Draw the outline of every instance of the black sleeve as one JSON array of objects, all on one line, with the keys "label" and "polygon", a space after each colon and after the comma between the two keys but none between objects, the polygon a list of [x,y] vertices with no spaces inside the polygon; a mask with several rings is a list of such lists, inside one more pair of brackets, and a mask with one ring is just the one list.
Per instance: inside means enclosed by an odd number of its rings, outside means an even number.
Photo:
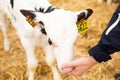
[{"label": "black sleeve", "polygon": [[111,60],[110,54],[114,53],[115,52],[120,51],[120,4],[114,13],[108,25],[108,26],[105,31],[104,31],[98,44],[89,50],[90,57],[91,56],[93,56],[94,57],[96,61],[100,62],[104,61],[104,62],[109,60],[110,58]]}]

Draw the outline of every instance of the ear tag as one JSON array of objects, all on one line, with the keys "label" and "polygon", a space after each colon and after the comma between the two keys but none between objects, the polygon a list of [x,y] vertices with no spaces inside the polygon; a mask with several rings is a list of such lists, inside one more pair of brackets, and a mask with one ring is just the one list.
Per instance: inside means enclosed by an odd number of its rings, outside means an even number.
[{"label": "ear tag", "polygon": [[26,20],[32,27],[36,27],[39,23],[32,20],[30,16],[28,16],[27,15]]},{"label": "ear tag", "polygon": [[88,31],[87,20],[79,20],[81,21],[77,22],[78,33],[82,34]]}]

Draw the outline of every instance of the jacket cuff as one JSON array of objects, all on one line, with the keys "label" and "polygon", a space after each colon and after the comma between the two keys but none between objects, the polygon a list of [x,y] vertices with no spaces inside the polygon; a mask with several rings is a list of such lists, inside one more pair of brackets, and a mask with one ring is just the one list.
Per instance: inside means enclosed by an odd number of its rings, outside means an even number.
[{"label": "jacket cuff", "polygon": [[111,56],[103,51],[102,50],[99,45],[96,45],[96,46],[90,49],[89,51],[89,55],[93,57],[96,61],[100,63],[104,61],[105,62],[111,59]]}]

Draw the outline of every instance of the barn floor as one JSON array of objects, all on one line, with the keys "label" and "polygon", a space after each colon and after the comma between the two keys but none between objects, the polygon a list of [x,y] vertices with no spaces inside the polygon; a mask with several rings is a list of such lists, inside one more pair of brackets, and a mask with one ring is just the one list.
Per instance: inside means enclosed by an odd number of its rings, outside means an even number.
[{"label": "barn floor", "polygon": [[[76,42],[75,49],[75,58],[79,58],[83,56],[88,56],[88,50],[98,42],[100,38],[101,34],[106,27],[110,19],[118,4],[117,3],[113,3],[110,5],[108,5],[105,3],[104,2],[100,4],[97,3],[97,0],[49,0],[52,4],[60,8],[68,9],[72,11],[78,11],[82,9],[90,8],[93,9],[94,13],[93,14],[88,20],[89,29],[88,32],[83,35],[80,36]],[[8,35],[11,43],[11,47],[9,51],[5,52],[3,48],[3,34],[1,30],[0,31],[0,80],[27,80],[26,63],[26,59],[24,50],[20,43],[19,39],[16,33],[16,32],[12,26],[9,27]],[[120,53],[116,53],[111,55],[113,59],[105,63],[98,64],[96,65],[88,71],[86,72],[81,76],[76,77],[74,76],[66,76],[65,74],[61,74],[63,78],[63,80],[115,80],[114,77],[114,76],[116,73],[120,73]],[[36,71],[35,76],[35,80],[53,80],[51,70],[47,65],[45,61],[44,60],[45,56],[43,51],[41,48],[37,47],[36,49],[36,53],[37,57],[39,60],[39,65]]]}]

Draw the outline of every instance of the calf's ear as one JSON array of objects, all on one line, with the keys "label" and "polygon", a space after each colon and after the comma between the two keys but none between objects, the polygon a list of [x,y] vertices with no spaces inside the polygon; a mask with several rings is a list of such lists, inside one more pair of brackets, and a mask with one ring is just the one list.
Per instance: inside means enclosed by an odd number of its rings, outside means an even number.
[{"label": "calf's ear", "polygon": [[33,19],[37,16],[34,14],[34,11],[26,10],[20,10],[21,13],[26,17],[26,21],[33,27],[35,27],[39,25],[39,23],[34,20],[36,19]]},{"label": "calf's ear", "polygon": [[26,10],[20,10],[20,11],[25,17],[29,17],[33,20],[36,16],[33,12],[34,11]]},{"label": "calf's ear", "polygon": [[77,22],[81,20],[82,19],[87,20],[89,17],[93,12],[93,10],[91,9],[86,9],[79,12],[74,13],[77,15]]}]

